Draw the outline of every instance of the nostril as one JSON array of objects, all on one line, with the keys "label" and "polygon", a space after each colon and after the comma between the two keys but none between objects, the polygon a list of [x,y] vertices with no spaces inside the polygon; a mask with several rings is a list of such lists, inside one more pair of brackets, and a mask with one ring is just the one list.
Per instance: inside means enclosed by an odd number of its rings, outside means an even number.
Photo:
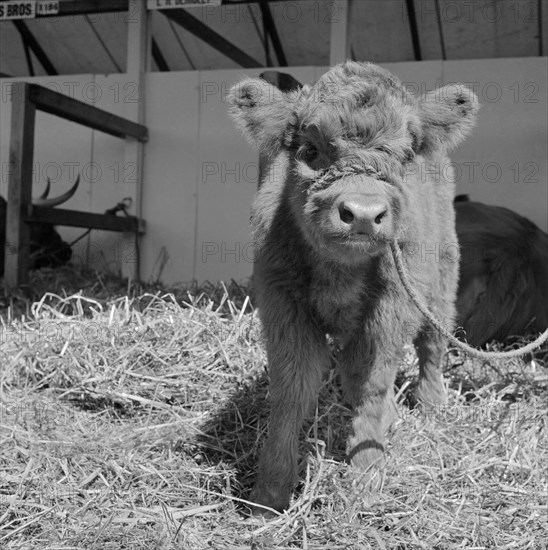
[{"label": "nostril", "polygon": [[387,213],[387,209],[385,208],[382,212],[377,215],[374,220],[374,223],[378,225],[381,224],[382,220],[385,216]]},{"label": "nostril", "polygon": [[374,195],[359,195],[355,196],[346,197],[338,203],[337,208],[338,212],[338,216],[345,229],[348,229],[357,234],[367,234],[380,232],[386,223],[389,212],[389,206],[386,201]]},{"label": "nostril", "polygon": [[352,223],[355,219],[354,213],[343,203],[339,206],[339,213],[341,221],[348,224]]}]

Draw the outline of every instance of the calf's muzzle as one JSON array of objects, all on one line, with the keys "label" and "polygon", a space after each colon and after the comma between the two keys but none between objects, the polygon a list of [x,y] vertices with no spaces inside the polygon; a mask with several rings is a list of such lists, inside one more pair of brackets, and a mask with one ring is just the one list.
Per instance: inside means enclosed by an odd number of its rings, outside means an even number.
[{"label": "calf's muzzle", "polygon": [[336,206],[339,214],[339,224],[353,235],[374,236],[382,232],[385,228],[389,209],[387,201],[381,195],[359,194],[356,193],[343,196]]}]

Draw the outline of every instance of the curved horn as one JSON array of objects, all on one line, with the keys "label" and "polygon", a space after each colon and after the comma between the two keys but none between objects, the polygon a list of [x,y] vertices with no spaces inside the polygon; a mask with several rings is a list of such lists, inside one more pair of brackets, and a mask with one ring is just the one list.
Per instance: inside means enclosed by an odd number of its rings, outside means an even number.
[{"label": "curved horn", "polygon": [[79,184],[80,176],[79,174],[73,186],[67,191],[63,194],[57,197],[51,198],[45,198],[41,197],[31,203],[35,206],[48,207],[53,207],[61,204],[65,202],[71,198],[75,193]]},{"label": "curved horn", "polygon": [[44,200],[48,197],[50,190],[50,182],[51,184],[49,177],[47,179],[47,184],[45,189],[41,196],[36,200]]}]

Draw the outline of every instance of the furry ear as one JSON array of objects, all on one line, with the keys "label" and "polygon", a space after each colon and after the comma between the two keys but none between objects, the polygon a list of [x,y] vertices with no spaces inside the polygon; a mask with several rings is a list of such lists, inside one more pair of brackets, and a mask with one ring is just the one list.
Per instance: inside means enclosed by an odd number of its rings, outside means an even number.
[{"label": "furry ear", "polygon": [[448,150],[459,144],[471,131],[475,124],[479,105],[476,95],[464,85],[452,84],[438,89],[428,93],[419,103],[419,112],[422,123],[423,135],[419,153],[426,154],[431,153],[439,149]]},{"label": "furry ear", "polygon": [[277,149],[284,136],[285,130],[291,119],[293,110],[293,104],[286,95],[274,86],[261,79],[246,79],[232,87],[227,98],[230,106],[230,114],[252,146],[269,155]]}]

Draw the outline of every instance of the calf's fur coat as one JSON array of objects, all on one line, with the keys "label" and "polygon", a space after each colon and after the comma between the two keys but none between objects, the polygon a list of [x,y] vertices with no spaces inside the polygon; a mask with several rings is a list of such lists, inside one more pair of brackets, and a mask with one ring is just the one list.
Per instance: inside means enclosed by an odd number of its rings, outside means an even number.
[{"label": "calf's fur coat", "polygon": [[[398,79],[377,65],[348,62],[329,69],[316,84],[286,94],[261,79],[245,79],[231,90],[229,100],[235,121],[266,161],[266,170],[251,211],[255,248],[255,283],[260,314],[264,327],[269,366],[271,408],[269,434],[259,462],[258,475],[250,501],[279,511],[287,507],[297,476],[298,435],[303,419],[316,399],[324,372],[330,367],[331,355],[325,334],[332,336],[340,350],[337,359],[345,397],[354,410],[347,450],[352,465],[363,468],[382,461],[385,432],[394,416],[393,383],[405,342],[415,342],[420,365],[417,399],[429,404],[444,402],[445,394],[440,365],[446,342],[421,316],[400,284],[388,243],[396,237],[413,283],[436,316],[447,326],[453,329],[458,273],[458,253],[453,202],[455,185],[445,177],[449,173],[447,151],[459,143],[473,127],[479,103],[473,93],[459,84],[437,89],[419,100],[407,92]],[[264,513],[265,508],[256,507],[254,513]]]}]

